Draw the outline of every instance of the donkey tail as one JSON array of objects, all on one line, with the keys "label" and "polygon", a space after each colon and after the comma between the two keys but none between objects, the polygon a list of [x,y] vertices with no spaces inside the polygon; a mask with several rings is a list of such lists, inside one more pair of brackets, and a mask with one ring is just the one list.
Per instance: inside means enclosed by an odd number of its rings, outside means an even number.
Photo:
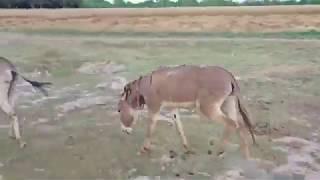
[{"label": "donkey tail", "polygon": [[239,110],[243,120],[251,135],[252,139],[254,145],[257,145],[254,134],[253,129],[253,127],[249,117],[249,114],[247,110],[241,101],[238,95],[237,98],[237,99]]},{"label": "donkey tail", "polygon": [[30,80],[22,76],[21,76],[25,81],[29,83],[34,87],[41,91],[45,96],[48,96],[48,92],[47,91],[44,87],[49,85],[53,85],[52,84],[51,82],[41,82]]}]

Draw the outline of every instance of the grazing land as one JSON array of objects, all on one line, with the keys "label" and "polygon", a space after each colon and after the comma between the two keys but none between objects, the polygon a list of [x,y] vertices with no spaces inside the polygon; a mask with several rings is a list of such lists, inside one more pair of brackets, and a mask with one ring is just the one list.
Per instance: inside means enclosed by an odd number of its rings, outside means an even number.
[{"label": "grazing land", "polygon": [[[43,81],[51,81],[55,84],[49,89],[49,98],[45,98],[21,81],[18,90],[20,97],[17,103],[17,110],[24,127],[23,134],[28,144],[27,148],[19,149],[16,143],[7,137],[8,122],[3,114],[0,114],[0,175],[6,179],[142,179],[142,176],[167,178],[235,180],[256,179],[303,179],[312,180],[320,178],[320,130],[319,126],[320,104],[320,43],[318,30],[320,26],[320,13],[315,6],[303,8],[313,8],[304,12],[296,6],[300,13],[278,11],[272,15],[266,13],[257,15],[241,12],[239,16],[234,9],[224,8],[225,14],[219,8],[204,15],[197,13],[191,16],[181,15],[171,15],[175,10],[167,9],[169,16],[160,15],[163,10],[159,10],[159,15],[148,17],[149,10],[143,10],[144,15],[121,16],[109,15],[123,10],[68,10],[0,10],[0,55],[12,60],[27,77]],[[154,138],[154,150],[151,154],[142,156],[136,155],[144,139],[146,114],[142,114],[131,136],[121,133],[116,105],[124,83],[152,70],[162,65],[178,65],[180,64],[202,64],[223,66],[235,74],[239,80],[243,95],[253,120],[259,147],[252,147],[254,160],[246,161],[242,157],[237,144],[238,138],[234,136],[223,158],[215,156],[218,141],[222,134],[222,125],[204,120],[195,115],[182,111],[182,122],[191,145],[197,154],[193,155],[185,155],[175,128],[163,122],[159,123]]]}]

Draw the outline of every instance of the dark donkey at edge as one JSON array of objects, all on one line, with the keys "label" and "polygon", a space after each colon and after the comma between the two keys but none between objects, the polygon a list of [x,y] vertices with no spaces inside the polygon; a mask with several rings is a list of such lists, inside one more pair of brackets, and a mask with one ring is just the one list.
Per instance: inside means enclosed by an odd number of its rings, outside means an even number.
[{"label": "dark donkey at edge", "polygon": [[10,118],[9,137],[18,141],[21,148],[25,147],[26,143],[22,140],[22,137],[20,129],[20,125],[19,120],[15,111],[15,107],[16,91],[15,93],[16,86],[18,79],[18,77],[20,77],[25,81],[32,85],[34,87],[38,89],[46,96],[48,95],[47,91],[44,88],[44,86],[52,84],[49,82],[39,82],[30,80],[20,74],[17,70],[14,64],[12,63],[7,59],[3,57],[0,57],[0,107],[5,114]]},{"label": "dark donkey at edge", "polygon": [[179,111],[180,108],[194,109],[203,117],[203,116],[210,120],[219,122],[224,124],[224,129],[223,136],[219,145],[217,154],[220,155],[224,152],[225,145],[227,144],[231,134],[236,131],[240,138],[240,148],[245,158],[250,158],[249,144],[247,138],[247,129],[251,135],[254,144],[256,144],[252,125],[249,118],[248,112],[243,104],[240,94],[240,89],[237,82],[232,73],[221,67],[212,66],[181,65],[174,67],[161,67],[147,75],[141,76],[137,79],[126,84],[122,93],[118,105],[118,111],[120,114],[121,125],[122,131],[130,134],[136,118],[136,111],[142,109],[146,104],[148,113],[148,121],[147,132],[141,152],[145,152],[150,151],[151,145],[151,138],[154,132],[158,120],[165,118],[159,113],[162,108],[166,108],[170,110],[172,116],[171,120],[175,125],[177,131],[181,138],[184,148],[189,152],[188,142],[183,129],[183,126],[180,120]]}]

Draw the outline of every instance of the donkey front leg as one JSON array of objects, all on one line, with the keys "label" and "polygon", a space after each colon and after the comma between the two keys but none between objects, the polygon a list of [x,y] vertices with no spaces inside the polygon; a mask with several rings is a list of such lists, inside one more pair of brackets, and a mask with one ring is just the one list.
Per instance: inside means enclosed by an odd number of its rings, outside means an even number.
[{"label": "donkey front leg", "polygon": [[184,148],[188,151],[189,149],[188,142],[184,132],[183,126],[180,119],[180,115],[178,109],[174,109],[176,110],[172,111],[173,118],[174,124],[175,122],[176,129],[180,137]]},{"label": "donkey front leg", "polygon": [[151,149],[151,139],[155,129],[157,122],[158,118],[157,117],[158,113],[154,114],[155,113],[149,113],[148,124],[147,131],[143,146],[140,151],[142,153],[149,152]]}]

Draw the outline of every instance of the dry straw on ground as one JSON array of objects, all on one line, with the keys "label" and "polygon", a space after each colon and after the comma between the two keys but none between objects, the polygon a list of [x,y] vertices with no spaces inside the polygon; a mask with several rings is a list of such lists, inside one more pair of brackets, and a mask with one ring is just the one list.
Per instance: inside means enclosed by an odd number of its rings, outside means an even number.
[{"label": "dry straw on ground", "polygon": [[50,10],[46,9],[28,10],[0,10],[0,29],[18,29],[41,30],[51,29],[62,30],[72,30],[92,32],[126,31],[159,32],[199,32],[203,31],[216,32],[224,32],[228,31],[237,32],[264,32],[287,31],[303,31],[312,29],[317,30],[320,26],[320,6],[306,6],[276,6],[254,7],[225,7],[187,8],[131,9],[58,9]]}]

